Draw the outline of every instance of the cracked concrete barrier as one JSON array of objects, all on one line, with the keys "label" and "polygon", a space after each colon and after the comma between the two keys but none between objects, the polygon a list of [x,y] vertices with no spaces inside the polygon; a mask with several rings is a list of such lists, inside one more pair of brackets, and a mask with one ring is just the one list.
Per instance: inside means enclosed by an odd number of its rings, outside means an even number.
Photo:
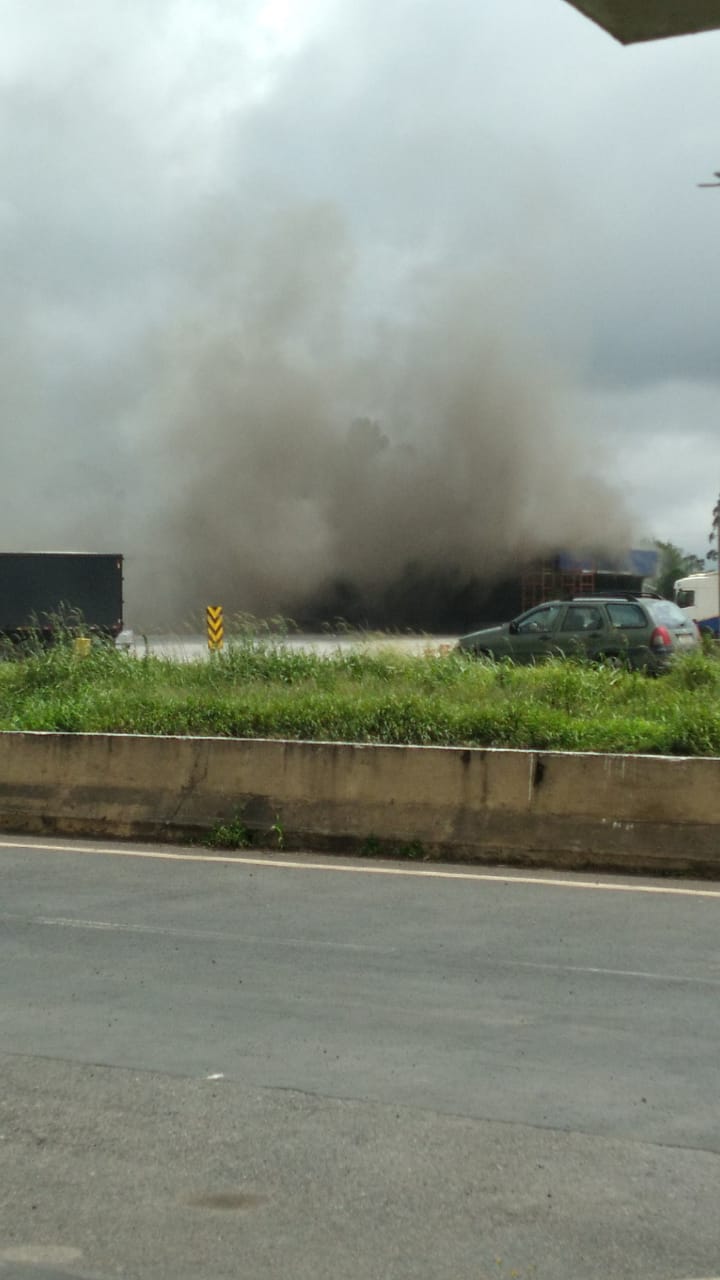
[{"label": "cracked concrete barrier", "polygon": [[239,817],[258,847],[276,847],[280,830],[285,848],[436,857],[464,861],[713,874],[720,869],[720,760],[483,749],[369,745],[265,740],[3,732],[0,736],[0,824],[6,831],[176,841],[201,838],[217,824]]}]

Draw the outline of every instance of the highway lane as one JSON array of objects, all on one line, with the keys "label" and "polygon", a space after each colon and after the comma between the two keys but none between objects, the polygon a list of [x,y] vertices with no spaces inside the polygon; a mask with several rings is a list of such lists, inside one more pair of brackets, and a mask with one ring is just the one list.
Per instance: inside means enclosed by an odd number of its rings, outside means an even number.
[{"label": "highway lane", "polygon": [[[153,1170],[146,1201],[158,1201],[176,1233],[178,1204],[203,1195],[249,1195],[252,1203],[224,1213],[231,1233],[254,1231],[250,1269],[236,1271],[222,1244],[208,1274],[289,1274],[434,1275],[481,1276],[517,1272],[541,1276],[644,1275],[663,1278],[720,1274],[717,1218],[720,1112],[717,1098],[720,1015],[720,886],[431,868],[321,859],[206,858],[196,852],[114,846],[4,839],[0,851],[3,996],[0,1023],[6,1089],[3,1132],[36,1100],[35,1122],[21,1126],[11,1159],[27,1192],[33,1185],[31,1132],[53,1132],[46,1247],[79,1248],[100,1274],[134,1264],[139,1241],[151,1230],[135,1203],[115,1223],[111,1250],[89,1242],[87,1222],[57,1227],[63,1161],[83,1180],[72,1130],[122,1133],[133,1154],[120,1168],[107,1143],[90,1190]],[[150,1275],[183,1274],[184,1256],[161,1229]],[[254,1175],[239,1177],[220,1137],[242,1125]],[[272,1262],[268,1261],[268,1206],[289,1216]],[[24,1247],[37,1247],[37,1213],[14,1203]],[[322,1210],[304,1208],[297,1186],[325,1191]],[[346,1234],[358,1234],[351,1262],[338,1249]],[[180,1140],[184,1159],[175,1167],[168,1148]],[[293,1196],[278,1190],[293,1170]],[[205,1223],[223,1210],[205,1206]]]},{"label": "highway lane", "polygon": [[[457,643],[458,636],[413,634],[397,635],[392,633],[351,631],[334,633],[305,633],[289,631],[286,635],[265,635],[258,633],[258,643],[271,645],[276,644],[292,650],[301,650],[329,656],[354,650],[369,651],[390,650],[410,655],[442,652]],[[193,661],[206,659],[209,654],[207,636],[191,632],[143,635],[129,631],[122,633],[118,646],[140,657],[149,653],[179,661]],[[233,645],[233,637],[229,627],[225,646]]]}]

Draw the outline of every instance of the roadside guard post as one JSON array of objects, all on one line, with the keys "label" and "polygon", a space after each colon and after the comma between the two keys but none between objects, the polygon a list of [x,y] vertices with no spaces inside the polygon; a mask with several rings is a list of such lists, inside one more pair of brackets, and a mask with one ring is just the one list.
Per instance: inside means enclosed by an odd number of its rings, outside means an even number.
[{"label": "roadside guard post", "polygon": [[208,605],[206,608],[206,613],[208,644],[208,648],[211,653],[220,651],[223,647],[224,630],[222,606],[216,605],[217,606]]}]

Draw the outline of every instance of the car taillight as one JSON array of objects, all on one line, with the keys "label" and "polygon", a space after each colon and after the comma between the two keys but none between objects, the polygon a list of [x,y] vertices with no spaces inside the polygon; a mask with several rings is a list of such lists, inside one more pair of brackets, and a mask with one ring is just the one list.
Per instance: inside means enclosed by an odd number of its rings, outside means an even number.
[{"label": "car taillight", "polygon": [[657,626],[652,633],[650,640],[651,647],[660,648],[671,647],[672,643],[671,637],[667,628],[663,626]]}]

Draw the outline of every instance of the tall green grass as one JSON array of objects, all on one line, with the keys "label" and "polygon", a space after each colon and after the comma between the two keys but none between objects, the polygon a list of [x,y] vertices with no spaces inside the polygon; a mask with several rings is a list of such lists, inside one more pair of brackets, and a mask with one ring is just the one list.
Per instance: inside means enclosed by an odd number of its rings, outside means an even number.
[{"label": "tall green grass", "polygon": [[361,647],[325,656],[273,641],[259,642],[247,636],[206,661],[180,662],[150,654],[139,658],[102,646],[80,658],[67,643],[0,663],[0,729],[285,738],[402,744],[407,743],[720,756],[720,662],[714,654],[690,654],[660,679],[572,660],[552,660],[532,668],[480,661],[459,654],[408,656],[388,648],[370,651]]}]

